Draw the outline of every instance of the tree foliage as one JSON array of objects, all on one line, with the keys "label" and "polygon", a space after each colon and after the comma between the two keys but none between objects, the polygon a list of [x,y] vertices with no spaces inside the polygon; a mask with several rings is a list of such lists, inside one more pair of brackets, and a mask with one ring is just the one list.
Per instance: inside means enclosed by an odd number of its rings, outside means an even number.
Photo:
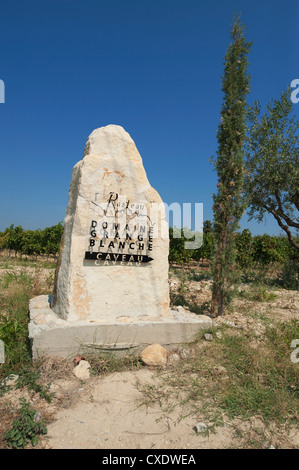
[{"label": "tree foliage", "polygon": [[283,91],[279,100],[272,100],[268,106],[265,114],[261,116],[261,108],[258,101],[248,110],[248,118],[249,128],[246,143],[246,159],[245,192],[248,204],[250,208],[249,214],[250,220],[254,217],[261,222],[266,213],[272,214],[280,227],[287,235],[289,241],[299,252],[299,245],[294,236],[294,230],[299,229],[299,220],[298,216],[299,204],[299,138],[298,133],[299,123],[291,114],[293,105],[290,99],[290,89]]},{"label": "tree foliage", "polygon": [[238,223],[244,211],[245,207],[242,197],[243,189],[243,176],[244,142],[246,131],[245,119],[246,113],[246,97],[249,91],[249,77],[247,73],[248,63],[247,56],[250,50],[251,44],[246,41],[243,33],[244,27],[241,23],[239,18],[234,18],[231,34],[232,41],[225,55],[224,74],[222,81],[222,89],[224,95],[221,113],[221,120],[217,133],[218,145],[217,158],[214,163],[218,176],[218,192],[214,197],[214,218],[215,252],[212,265],[213,277],[211,315],[215,317],[222,314],[224,306],[231,301],[231,286],[236,282],[235,257],[235,233],[239,227]]},{"label": "tree foliage", "polygon": [[24,230],[20,225],[15,227],[13,223],[9,228],[6,228],[4,232],[0,233],[0,249],[9,249],[9,254],[12,250],[16,253],[27,255],[38,255],[43,254],[50,255],[50,254],[55,256],[59,250],[60,241],[63,231],[63,225],[61,221],[59,223],[50,227],[46,227],[45,229],[29,230]]},{"label": "tree foliage", "polygon": [[181,264],[185,262],[189,262],[192,260],[200,261],[202,259],[206,259],[210,260],[211,258],[214,240],[213,230],[211,221],[207,220],[203,222],[203,242],[201,247],[197,249],[185,249],[185,242],[190,241],[190,238],[186,237],[186,233],[190,236],[189,230],[185,228],[183,229],[169,227],[169,261],[175,263]]},{"label": "tree foliage", "polygon": [[252,264],[253,255],[252,246],[252,237],[251,233],[247,228],[240,233],[237,233],[235,237],[236,252],[237,252],[236,256],[236,260],[239,266],[241,267],[245,267],[251,264]]}]

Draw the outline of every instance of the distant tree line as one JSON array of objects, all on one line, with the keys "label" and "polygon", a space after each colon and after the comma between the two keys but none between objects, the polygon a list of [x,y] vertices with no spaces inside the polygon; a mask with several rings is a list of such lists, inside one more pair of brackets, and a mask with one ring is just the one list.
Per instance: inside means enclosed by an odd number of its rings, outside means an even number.
[{"label": "distant tree line", "polygon": [[[266,234],[257,236],[252,236],[250,230],[246,229],[235,234],[236,258],[237,264],[241,267],[249,266],[256,263],[267,264],[274,262],[285,262],[298,259],[298,253],[290,244],[286,236],[271,236]],[[0,233],[0,250],[8,250],[10,255],[28,256],[51,255],[55,257],[58,253],[63,230],[63,222],[57,224],[43,229],[31,230],[24,230],[22,226],[13,224]],[[212,222],[207,219],[203,225],[203,243],[201,247],[197,249],[185,249],[185,243],[191,240],[184,235],[184,231],[182,228],[180,232],[176,229],[176,236],[174,236],[174,229],[169,227],[169,262],[179,264],[188,263],[192,261],[200,262],[204,260],[212,261],[215,253],[215,234]],[[180,237],[176,237],[179,233]]]},{"label": "distant tree line", "polygon": [[48,255],[46,256],[53,255],[55,258],[58,252],[61,238],[63,231],[63,225],[61,221],[58,224],[44,229],[30,230],[24,230],[21,225],[15,226],[13,224],[3,232],[0,232],[0,249],[5,249],[9,251],[9,257],[12,253],[16,256],[17,254],[21,255]]},{"label": "distant tree line", "polygon": [[[298,259],[298,252],[289,242],[287,236],[271,236],[267,234],[255,236],[252,236],[250,230],[245,229],[241,232],[236,232],[234,236],[236,251],[236,261],[239,267],[253,266],[257,263],[266,265],[275,262],[279,262],[283,263]],[[215,253],[215,233],[211,222],[208,220],[204,222],[203,233],[203,243],[201,247],[195,250],[191,250],[184,247],[185,243],[188,239],[184,237],[184,231],[181,229],[181,238],[174,238],[172,228],[170,228],[169,262],[180,264],[187,262],[195,261],[199,262],[205,260],[212,261]]]}]

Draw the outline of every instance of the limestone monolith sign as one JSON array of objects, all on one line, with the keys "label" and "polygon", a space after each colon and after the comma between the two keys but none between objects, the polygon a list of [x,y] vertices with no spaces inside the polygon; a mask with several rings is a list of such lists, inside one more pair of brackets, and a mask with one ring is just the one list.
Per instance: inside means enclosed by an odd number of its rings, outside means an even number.
[{"label": "limestone monolith sign", "polygon": [[150,186],[141,157],[130,135],[120,126],[110,125],[94,130],[88,137],[82,159],[74,166],[69,191],[69,199],[64,222],[64,229],[56,271],[53,295],[36,297],[30,301],[30,312],[29,335],[32,345],[33,355],[44,354],[67,356],[89,348],[123,351],[139,349],[153,343],[158,343],[166,347],[189,341],[201,327],[211,327],[212,323],[208,317],[174,311],[169,308],[168,264],[169,239],[164,205],[157,191]]},{"label": "limestone monolith sign", "polygon": [[89,137],[86,144],[83,159],[74,166],[71,182],[59,263],[58,263],[52,307],[59,317],[71,321],[91,319],[97,320],[104,319],[117,320],[126,318],[132,320],[149,317],[169,316],[168,269],[168,236],[163,203],[158,193],[150,185],[145,172],[140,154],[128,133],[121,126],[109,125],[95,130]]}]

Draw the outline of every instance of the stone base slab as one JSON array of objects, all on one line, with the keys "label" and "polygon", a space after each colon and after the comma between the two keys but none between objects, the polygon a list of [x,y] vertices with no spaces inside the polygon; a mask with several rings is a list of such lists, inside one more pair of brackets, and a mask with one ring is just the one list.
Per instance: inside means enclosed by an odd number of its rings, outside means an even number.
[{"label": "stone base slab", "polygon": [[56,315],[50,307],[50,296],[45,295],[31,298],[29,308],[30,312],[29,333],[33,358],[44,355],[64,357],[71,357],[79,353],[83,353],[87,351],[107,353],[112,351],[118,354],[138,353],[150,344],[158,343],[167,349],[193,341],[200,330],[211,329],[214,325],[213,321],[207,316],[190,313],[179,307],[178,311],[170,309],[168,317],[140,317],[138,321],[120,315],[113,321],[101,321],[95,320],[71,322],[63,320]]}]

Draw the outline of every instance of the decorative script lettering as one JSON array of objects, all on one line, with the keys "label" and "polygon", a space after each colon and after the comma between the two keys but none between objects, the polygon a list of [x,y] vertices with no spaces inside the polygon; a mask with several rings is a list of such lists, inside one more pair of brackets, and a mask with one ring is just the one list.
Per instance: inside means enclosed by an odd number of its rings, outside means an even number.
[{"label": "decorative script lettering", "polygon": [[97,203],[97,192],[95,195],[95,201],[92,201],[93,216],[90,225],[88,245],[85,255],[85,260],[94,260],[96,265],[113,265],[118,264],[131,266],[135,265],[138,266],[142,263],[147,263],[153,260],[151,256],[153,248],[153,238],[154,228],[147,214],[146,208],[146,204],[135,203],[131,203],[116,193],[110,193],[109,199],[104,203]]}]

